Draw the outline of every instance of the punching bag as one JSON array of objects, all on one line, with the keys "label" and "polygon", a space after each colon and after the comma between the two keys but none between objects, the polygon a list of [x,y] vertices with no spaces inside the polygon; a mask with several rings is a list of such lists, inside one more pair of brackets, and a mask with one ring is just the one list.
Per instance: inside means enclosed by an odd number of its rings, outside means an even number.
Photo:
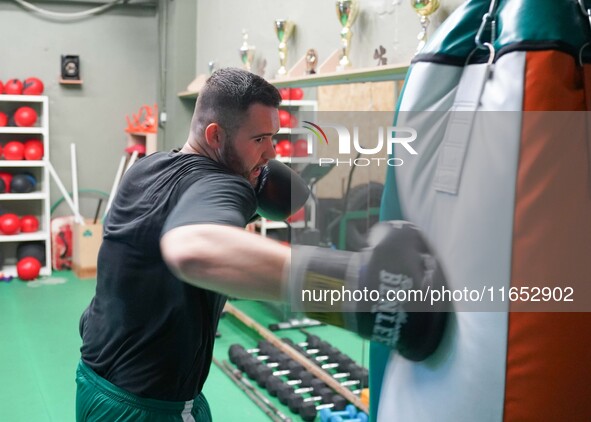
[{"label": "punching bag", "polygon": [[[404,166],[388,168],[380,219],[406,219],[421,227],[443,263],[450,289],[467,289],[494,294],[487,305],[453,302],[454,310],[438,351],[424,362],[411,362],[372,343],[372,417],[388,422],[573,421],[591,420],[591,299],[588,286],[591,281],[591,117],[591,49],[591,29],[588,0],[469,0],[454,12],[433,35],[427,45],[412,61],[398,104],[394,126],[416,128],[417,138],[412,145],[418,154],[412,156],[403,148],[394,149],[393,155],[404,160]],[[541,294],[544,286],[557,294],[547,302]],[[571,303],[565,301],[569,286]]]}]

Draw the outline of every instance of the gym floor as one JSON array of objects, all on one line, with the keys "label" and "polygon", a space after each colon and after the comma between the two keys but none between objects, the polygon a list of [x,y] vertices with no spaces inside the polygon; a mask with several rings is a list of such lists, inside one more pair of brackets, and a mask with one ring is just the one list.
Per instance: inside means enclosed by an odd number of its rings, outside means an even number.
[{"label": "gym floor", "polygon": [[[96,280],[80,280],[70,271],[55,272],[48,279],[27,283],[16,280],[0,283],[0,378],[0,421],[15,422],[63,422],[74,421],[75,393],[74,372],[80,356],[79,351],[81,341],[78,332],[79,317],[92,298],[96,284]],[[210,404],[214,421],[238,420],[265,421],[270,419],[218,368],[212,364],[209,377],[205,385],[204,393]],[[355,335],[333,327],[322,326],[306,329],[311,333],[320,336],[364,366],[368,365],[368,345]],[[214,354],[219,361],[228,360],[227,350],[232,343],[239,343],[248,348],[256,346],[259,336],[245,327],[231,316],[227,315],[221,319],[219,330],[222,336],[217,339]],[[247,301],[231,301],[235,305],[264,326],[284,319],[283,310],[267,304]],[[304,341],[306,336],[297,329],[276,332],[281,337],[288,337],[295,341]],[[299,419],[275,398],[270,398],[274,405],[295,421]]]}]

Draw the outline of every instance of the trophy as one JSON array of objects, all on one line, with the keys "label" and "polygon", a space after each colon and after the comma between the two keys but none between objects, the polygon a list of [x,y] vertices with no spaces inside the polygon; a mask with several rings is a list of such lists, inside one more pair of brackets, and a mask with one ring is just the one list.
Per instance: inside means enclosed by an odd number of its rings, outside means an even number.
[{"label": "trophy", "polygon": [[279,42],[279,53],[280,67],[277,72],[277,77],[284,77],[287,73],[286,65],[287,61],[287,42],[291,37],[295,28],[295,24],[293,22],[283,19],[277,19],[274,23],[275,27],[275,31],[277,35]]},{"label": "trophy", "polygon": [[336,9],[340,24],[342,25],[341,36],[341,47],[342,53],[337,70],[342,70],[352,65],[349,59],[350,46],[351,36],[352,36],[351,27],[355,21],[358,14],[358,0],[337,0],[336,5]]},{"label": "trophy", "polygon": [[420,23],[422,28],[417,37],[419,43],[417,47],[416,54],[423,48],[426,43],[427,39],[427,31],[430,21],[428,16],[434,13],[438,9],[440,4],[438,0],[411,0],[411,5],[418,15],[420,15]]},{"label": "trophy", "polygon": [[306,53],[305,59],[306,63],[306,74],[316,74],[316,69],[318,62],[318,55],[316,50],[314,49],[308,49]]},{"label": "trophy", "polygon": [[248,35],[246,30],[242,30],[243,37],[243,43],[239,51],[240,57],[246,71],[251,71],[253,61],[256,48],[248,44]]},{"label": "trophy", "polygon": [[208,64],[208,71],[210,75],[217,69],[217,63],[214,61],[209,61]]}]

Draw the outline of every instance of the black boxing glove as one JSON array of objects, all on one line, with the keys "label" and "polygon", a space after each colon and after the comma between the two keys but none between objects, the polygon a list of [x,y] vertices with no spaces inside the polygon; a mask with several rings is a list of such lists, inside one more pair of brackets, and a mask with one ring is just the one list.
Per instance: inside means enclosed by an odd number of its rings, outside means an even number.
[{"label": "black boxing glove", "polygon": [[275,221],[283,221],[301,208],[305,203],[310,195],[310,191],[304,180],[294,171],[288,166],[276,160],[270,160],[262,170],[258,178],[258,182],[255,188],[258,204],[257,214],[267,219]]},{"label": "black boxing glove", "polygon": [[284,288],[285,300],[291,303],[294,311],[303,311],[312,318],[353,331],[367,339],[384,343],[408,359],[414,361],[424,360],[434,352],[441,340],[449,307],[447,302],[430,302],[429,290],[441,289],[445,282],[444,273],[419,229],[410,223],[402,221],[390,221],[377,224],[370,231],[368,242],[370,246],[359,252],[338,251],[320,247],[296,246],[292,247],[291,266]]}]

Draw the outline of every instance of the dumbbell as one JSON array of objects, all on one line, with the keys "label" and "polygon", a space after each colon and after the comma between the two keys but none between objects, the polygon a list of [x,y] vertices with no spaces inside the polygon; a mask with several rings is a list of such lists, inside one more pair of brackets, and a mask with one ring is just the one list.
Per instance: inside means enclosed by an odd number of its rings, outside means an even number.
[{"label": "dumbbell", "polygon": [[283,388],[282,385],[287,385],[292,387],[297,385],[303,387],[311,387],[311,382],[315,379],[313,375],[307,371],[304,370],[298,375],[299,379],[284,381],[276,375],[272,375],[268,377],[265,381],[265,387],[271,396],[277,396],[278,389]]},{"label": "dumbbell", "polygon": [[[314,355],[321,351],[320,349],[304,349],[300,345],[308,343],[301,343],[295,344],[292,340],[284,338],[283,341],[293,347],[297,349],[309,358],[313,362],[320,366],[324,370],[336,368],[338,367],[344,371],[342,372],[347,372],[348,368],[347,365],[354,364],[354,361],[347,362],[343,359],[339,362],[333,362],[333,357],[331,356],[336,356],[341,353],[335,348],[331,348],[335,350],[329,350],[329,353],[319,356],[309,356]],[[330,363],[322,363],[328,361]]]},{"label": "dumbbell", "polygon": [[[307,393],[314,393],[318,395],[326,389],[326,385],[315,387],[319,384],[314,383],[314,379],[305,387],[294,389],[293,386],[286,383],[277,386],[276,391],[276,395],[281,403],[287,405],[290,398],[295,395],[300,396]],[[332,390],[324,393],[333,394]]]},{"label": "dumbbell", "polygon": [[297,349],[306,355],[317,355],[321,353],[323,355],[310,357],[310,359],[316,363],[323,362],[329,360],[331,366],[324,368],[325,369],[335,368],[337,363],[339,367],[344,372],[348,372],[348,367],[352,365],[358,366],[351,358],[326,342],[319,340],[317,340],[312,343],[319,347],[304,349],[302,346],[311,344],[307,342],[299,343],[294,343],[290,338],[282,338],[284,342]]},{"label": "dumbbell", "polygon": [[[272,360],[278,359],[278,362],[267,364],[250,363],[246,365],[245,370],[248,375],[257,382],[258,386],[265,387],[267,379],[272,376],[277,377],[285,375],[294,380],[300,378],[301,383],[301,372],[305,372],[301,366],[293,364],[293,362],[287,355],[279,354]],[[275,368],[279,369],[278,371],[274,371]]]},{"label": "dumbbell", "polygon": [[368,373],[367,369],[359,366],[352,360],[338,351],[339,355],[337,356],[338,362],[322,363],[330,359],[330,357],[325,355],[323,356],[314,356],[308,357],[311,361],[319,365],[323,370],[336,369],[343,371],[335,374],[331,374],[332,378],[338,379],[348,377],[354,380],[358,380],[362,389],[368,386]]},{"label": "dumbbell", "polygon": [[281,362],[290,359],[286,355],[279,352],[278,350],[266,349],[268,355],[262,355],[254,356],[253,354],[262,349],[252,349],[246,350],[240,345],[232,345],[229,350],[229,355],[230,361],[236,365],[240,370],[248,373],[247,368],[248,365],[256,365],[257,363],[269,360],[275,362]]},{"label": "dumbbell", "polygon": [[334,403],[335,396],[343,397],[335,393],[331,389],[327,388],[317,392],[313,392],[314,395],[307,397],[303,397],[303,395],[295,393],[288,397],[287,404],[290,410],[295,413],[299,413],[299,409],[300,410],[304,403],[311,402],[316,402],[320,401],[324,404],[329,404]]},{"label": "dumbbell", "polygon": [[[322,380],[318,379],[314,379],[310,384],[311,387],[315,388],[315,390],[319,390],[323,388],[328,388],[328,387]],[[344,387],[349,387],[353,386],[358,385],[361,387],[361,382],[358,380],[350,380],[342,382],[339,384]],[[350,391],[354,394],[360,394],[361,390],[362,389],[360,389]]]},{"label": "dumbbell", "polygon": [[297,343],[300,345],[305,345],[309,348],[319,349],[322,353],[328,355],[332,357],[332,361],[341,364],[341,368],[345,366],[345,363],[349,364],[354,362],[352,359],[338,349],[334,347],[329,343],[321,339],[317,336],[306,333],[306,343]]},{"label": "dumbbell", "polygon": [[236,365],[237,365],[236,360],[239,356],[247,355],[251,356],[255,353],[266,355],[271,354],[278,350],[272,344],[265,340],[261,340],[258,345],[258,348],[247,349],[243,346],[239,344],[235,344],[231,345],[228,352],[230,361]]},{"label": "dumbbell", "polygon": [[[362,389],[365,388],[362,381],[360,380],[346,380],[348,381],[339,382],[340,386],[347,387],[357,386],[360,388],[357,390],[350,391],[354,394],[360,394]],[[310,383],[312,387],[316,387],[317,389],[322,388],[328,387],[325,382],[319,379],[316,379]]]},{"label": "dumbbell", "polygon": [[330,409],[326,408],[320,410],[318,415],[321,422],[327,422],[331,421],[335,418],[340,417],[342,421],[343,418],[349,420],[357,417],[358,413],[362,413],[363,412],[358,412],[357,408],[351,404],[347,404],[344,410],[338,411],[334,411]]},{"label": "dumbbell", "polygon": [[288,338],[282,338],[283,342],[288,344],[293,347],[306,354],[315,354],[319,352],[330,355],[333,354],[340,353],[339,350],[333,347],[328,343],[318,339],[318,340],[311,342],[304,342],[296,343],[292,340]]},{"label": "dumbbell", "polygon": [[331,403],[326,403],[318,405],[311,400],[303,400],[299,408],[295,408],[296,412],[297,411],[304,421],[311,422],[316,418],[317,412],[323,409],[328,408],[339,410],[343,410],[348,402],[341,396],[336,394],[332,396]]},{"label": "dumbbell", "polygon": [[[350,378],[350,381],[357,380],[362,389],[368,386],[368,370],[352,362],[348,367],[342,368],[344,372],[341,372],[330,374],[333,378],[338,380],[345,377]],[[336,367],[341,370],[340,364],[334,364],[330,363],[320,366],[323,368],[332,368]],[[349,385],[355,385],[350,383],[349,383]]]}]

